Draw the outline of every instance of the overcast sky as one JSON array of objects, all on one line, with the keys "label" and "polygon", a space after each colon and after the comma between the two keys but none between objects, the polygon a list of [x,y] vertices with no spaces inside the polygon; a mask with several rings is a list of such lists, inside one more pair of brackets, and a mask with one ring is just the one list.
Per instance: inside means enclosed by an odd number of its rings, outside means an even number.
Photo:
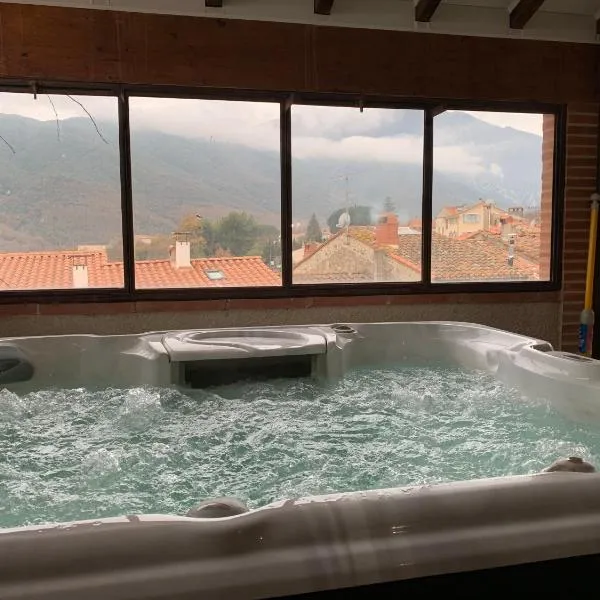
[{"label": "overcast sky", "polygon": [[[321,157],[360,160],[366,158],[387,162],[422,163],[422,136],[415,132],[403,133],[396,128],[392,135],[385,136],[385,125],[396,118],[395,110],[365,109],[363,113],[353,108],[315,107],[293,107],[293,157]],[[262,149],[279,149],[279,105],[272,103],[251,103],[197,100],[132,98],[130,102],[132,131],[149,128],[184,136],[238,143]],[[486,171],[500,175],[497,165],[483,163],[476,146],[459,146],[446,143],[436,145],[435,168],[443,171],[468,174],[476,174]],[[55,120],[55,113],[48,97],[40,94],[35,101],[31,95],[0,93],[0,113],[20,115],[40,120]],[[475,118],[502,127],[509,127],[538,135],[542,133],[542,115],[470,112]],[[98,122],[107,121],[117,122],[117,104],[115,98],[97,97],[77,97]],[[60,120],[86,116],[81,106],[66,97],[51,96]]]}]

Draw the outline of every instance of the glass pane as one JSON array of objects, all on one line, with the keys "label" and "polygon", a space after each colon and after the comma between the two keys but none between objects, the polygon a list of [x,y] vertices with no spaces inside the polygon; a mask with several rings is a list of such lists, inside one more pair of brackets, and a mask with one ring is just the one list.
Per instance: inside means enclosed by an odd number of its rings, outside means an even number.
[{"label": "glass pane", "polygon": [[293,106],[292,111],[293,232],[293,282],[297,284],[397,282],[415,282],[421,280],[421,260],[423,123],[424,119],[422,111],[358,108],[311,106]]},{"label": "glass pane", "polygon": [[548,115],[490,112],[447,111],[434,118],[434,144],[432,282],[500,282],[550,280],[554,129],[554,116]]},{"label": "glass pane", "polygon": [[37,290],[123,287],[120,172],[118,133],[118,102],[114,97],[73,97],[39,94],[36,99],[30,94],[0,93],[0,206],[2,213],[0,228],[0,290]]},{"label": "glass pane", "polygon": [[271,286],[281,285],[281,252],[280,219],[281,209],[279,104],[267,103],[151,98],[131,98],[130,106],[136,271],[136,287],[141,288],[197,288]]}]

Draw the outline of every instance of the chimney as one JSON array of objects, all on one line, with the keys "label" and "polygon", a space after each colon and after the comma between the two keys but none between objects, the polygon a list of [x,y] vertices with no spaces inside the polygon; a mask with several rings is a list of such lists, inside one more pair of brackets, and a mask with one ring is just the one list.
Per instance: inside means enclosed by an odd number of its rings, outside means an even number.
[{"label": "chimney", "polygon": [[172,266],[177,269],[182,268],[191,268],[191,252],[189,238],[189,233],[174,232],[175,238],[175,245],[169,248],[170,261]]},{"label": "chimney", "polygon": [[89,284],[88,265],[79,263],[74,263],[72,267],[72,282],[73,288],[79,288],[77,289],[85,288],[89,288]]},{"label": "chimney", "polygon": [[398,234],[399,224],[398,219],[396,215],[392,213],[386,213],[380,217],[375,229],[375,240],[378,245],[385,245],[398,246],[399,242],[399,232]]},{"label": "chimney", "polygon": [[501,227],[501,238],[506,242],[514,232],[513,223],[513,218],[509,216],[510,217],[504,217],[500,219]]}]

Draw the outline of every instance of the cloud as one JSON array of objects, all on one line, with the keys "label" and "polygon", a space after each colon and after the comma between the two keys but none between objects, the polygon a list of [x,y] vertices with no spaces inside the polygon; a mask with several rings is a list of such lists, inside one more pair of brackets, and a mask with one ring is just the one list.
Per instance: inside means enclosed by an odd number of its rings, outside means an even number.
[{"label": "cloud", "polygon": [[294,106],[292,110],[292,124],[294,135],[305,137],[322,137],[336,139],[364,134],[380,128],[393,121],[397,116],[396,111],[381,109],[366,109],[361,113],[358,108],[325,106]]},{"label": "cloud", "polygon": [[192,138],[213,139],[220,142],[238,143],[261,149],[278,150],[280,145],[280,131],[279,122],[280,108],[278,103],[266,103],[178,99],[130,98],[130,117],[132,133],[135,134],[136,129],[151,129]]},{"label": "cloud", "polygon": [[[361,113],[358,108],[322,106],[294,106],[293,111],[293,152],[295,158],[320,158],[412,164],[422,164],[423,137],[412,132],[402,131],[404,124],[410,129],[410,123],[403,121],[410,111],[383,109],[366,109]],[[279,103],[133,97],[130,99],[132,135],[145,128],[191,138],[213,139],[220,142],[236,143],[263,150],[278,151],[280,146]],[[31,94],[0,93],[0,113],[17,114],[44,121],[56,120],[55,108],[60,120],[87,116],[81,106],[64,96],[51,96],[54,107],[46,95],[39,95],[36,101]],[[435,170],[451,173],[475,175],[487,172],[497,176],[503,176],[498,164],[486,164],[477,145],[458,145],[441,133],[436,139]],[[468,112],[472,116],[495,125],[541,134],[543,116],[504,113]],[[117,100],[113,97],[76,96],[97,121],[117,122],[118,114]],[[386,135],[386,127],[394,133]]]},{"label": "cloud", "polygon": [[501,166],[495,163],[491,163],[489,169],[491,174],[492,174],[500,178],[503,178],[504,176],[503,170],[502,170]]},{"label": "cloud", "polygon": [[[320,137],[294,137],[292,144],[293,158],[324,158],[360,162],[365,160],[389,163],[397,163],[422,165],[423,153],[423,138],[415,136],[400,136],[384,138],[380,137],[353,136],[338,140],[332,140]],[[459,146],[443,146],[436,149],[434,159],[434,168],[439,171],[460,174],[476,175],[486,171],[486,167],[478,156],[469,154],[468,150]]]},{"label": "cloud", "polygon": [[468,114],[482,121],[501,127],[510,127],[514,129],[540,136],[543,134],[543,115],[537,114],[509,113],[476,111],[464,111]]},{"label": "cloud", "polygon": [[[52,95],[52,103],[46,94],[39,94],[35,100],[32,94],[12,93],[0,93],[0,114],[14,114],[42,121],[56,120],[56,116],[52,104],[53,103],[60,120],[78,117],[86,117],[85,111],[75,102],[66,96]],[[113,97],[73,96],[76,100],[80,101],[95,118],[100,121],[117,121],[118,115],[118,108],[117,99]]]}]

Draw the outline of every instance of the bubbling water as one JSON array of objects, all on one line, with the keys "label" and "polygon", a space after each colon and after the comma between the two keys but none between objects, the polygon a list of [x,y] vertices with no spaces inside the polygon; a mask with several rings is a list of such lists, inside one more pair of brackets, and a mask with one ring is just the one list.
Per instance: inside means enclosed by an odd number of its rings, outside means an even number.
[{"label": "bubbling water", "polygon": [[309,495],[537,472],[560,456],[577,455],[600,465],[600,430],[569,422],[543,404],[529,401],[485,374],[440,366],[404,367],[356,370],[337,383],[323,384],[307,379],[241,383],[205,391],[162,388],[47,390],[20,397],[8,391],[0,392],[0,527],[141,513],[184,514],[201,499],[233,495],[254,508],[276,500]]}]

